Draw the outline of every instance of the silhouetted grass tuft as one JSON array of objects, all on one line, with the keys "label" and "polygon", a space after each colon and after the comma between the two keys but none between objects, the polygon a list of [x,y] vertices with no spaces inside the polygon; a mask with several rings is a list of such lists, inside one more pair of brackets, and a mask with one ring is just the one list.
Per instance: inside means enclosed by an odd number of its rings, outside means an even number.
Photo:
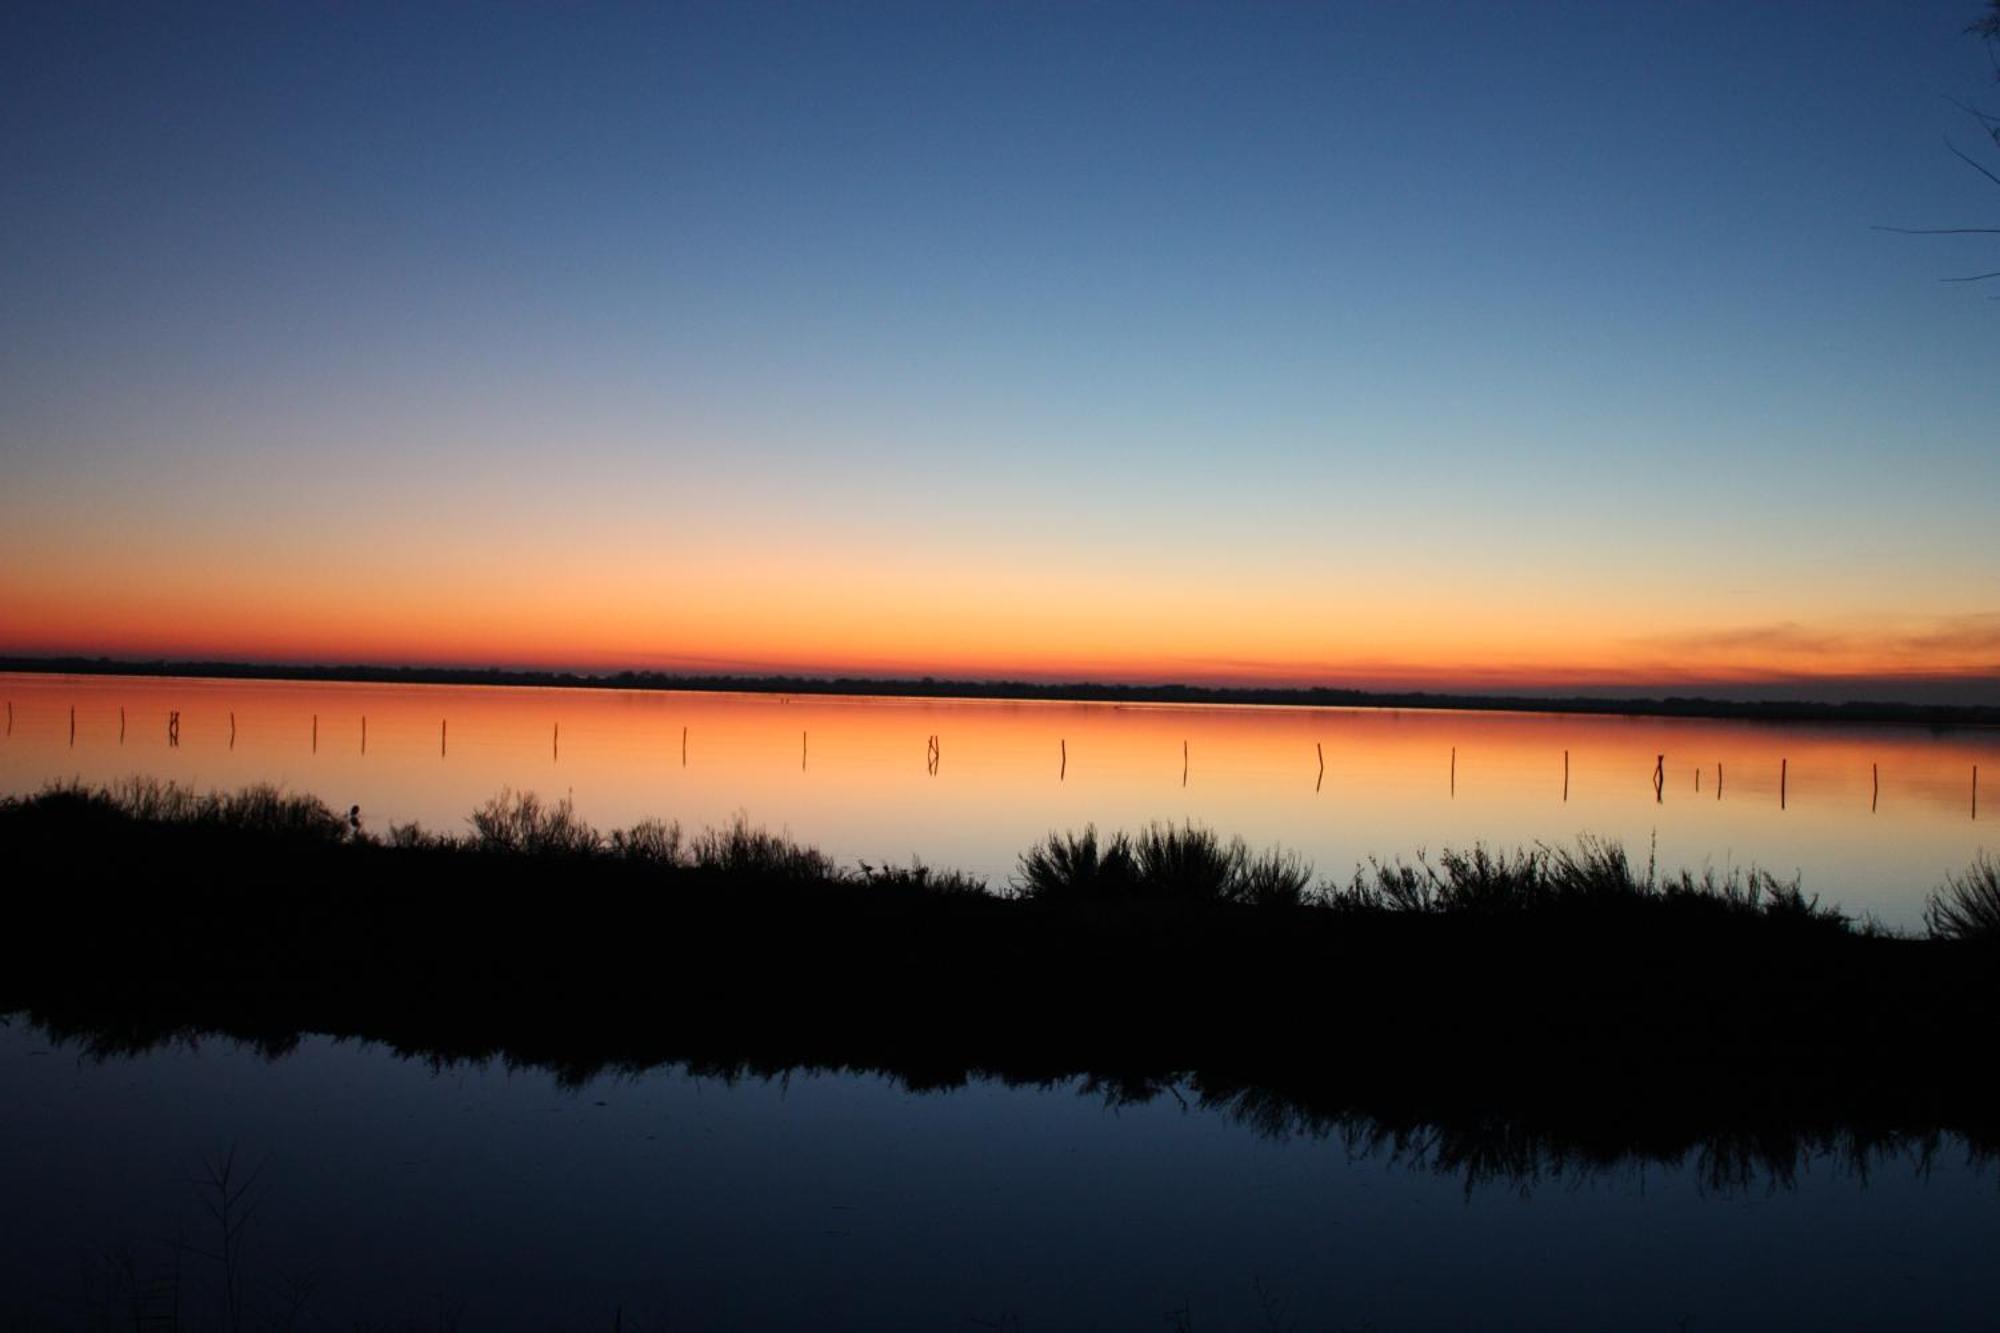
[{"label": "silhouetted grass tuft", "polygon": [[1134,893],[1138,872],[1130,838],[1120,832],[1101,844],[1094,825],[1087,825],[1081,833],[1051,833],[1020,856],[1014,891],[1024,899],[1055,900],[1125,899]]},{"label": "silhouetted grass tuft", "polygon": [[649,817],[627,830],[616,830],[609,837],[609,848],[613,855],[625,860],[668,868],[684,865],[684,841],[680,824]]},{"label": "silhouetted grass tuft", "polygon": [[1150,823],[1133,841],[1138,896],[1148,900],[1186,902],[1226,902],[1238,900],[1249,852],[1241,837],[1224,842],[1213,830],[1189,822],[1177,827],[1169,823]]},{"label": "silhouetted grass tuft", "polygon": [[841,874],[833,861],[815,848],[798,845],[782,835],[751,827],[745,815],[739,813],[726,828],[704,830],[692,840],[689,847],[691,866],[712,873],[782,880],[834,880]]},{"label": "silhouetted grass tuft", "polygon": [[200,793],[167,780],[137,777],[94,789],[75,782],[51,786],[30,800],[78,816],[120,816],[151,823],[174,824],[331,841],[347,836],[347,822],[316,796],[288,793],[271,784],[255,784],[232,793],[214,792]]},{"label": "silhouetted grass tuft", "polygon": [[451,850],[461,845],[448,835],[429,832],[413,821],[402,824],[392,824],[382,840],[385,846],[399,850]]},{"label": "silhouetted grass tuft", "polygon": [[939,870],[913,858],[909,866],[882,865],[878,866],[865,862],[859,863],[862,881],[872,887],[895,889],[911,889],[943,895],[978,897],[987,896],[989,892],[985,880],[958,870]]},{"label": "silhouetted grass tuft", "polygon": [[1497,915],[1533,911],[1601,911],[1660,905],[1685,912],[1759,918],[1824,928],[1846,929],[1846,917],[1803,893],[1797,880],[1786,881],[1760,869],[1703,870],[1698,876],[1687,871],[1662,878],[1650,860],[1642,875],[1631,863],[1622,845],[1585,835],[1572,848],[1541,845],[1509,853],[1493,851],[1478,843],[1468,850],[1445,850],[1434,860],[1420,852],[1415,865],[1374,861],[1356,871],[1349,884],[1326,892],[1323,902],[1346,912]]},{"label": "silhouetted grass tuft", "polygon": [[550,856],[576,856],[593,854],[603,848],[603,837],[576,813],[572,801],[566,797],[550,806],[533,792],[515,793],[506,789],[470,815],[475,847],[480,851]]},{"label": "silhouetted grass tuft", "polygon": [[1981,849],[1964,875],[1948,874],[1945,886],[1929,896],[1926,903],[1925,922],[1931,936],[1938,939],[2000,941],[2000,863]]},{"label": "silhouetted grass tuft", "polygon": [[1287,908],[1303,906],[1308,902],[1313,882],[1313,866],[1295,853],[1274,846],[1263,854],[1247,859],[1242,865],[1235,894],[1236,899],[1254,906],[1268,908]]}]

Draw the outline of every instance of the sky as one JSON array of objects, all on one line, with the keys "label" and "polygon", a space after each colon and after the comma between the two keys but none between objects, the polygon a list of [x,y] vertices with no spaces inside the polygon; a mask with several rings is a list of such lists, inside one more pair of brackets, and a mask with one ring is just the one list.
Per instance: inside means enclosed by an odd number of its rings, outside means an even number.
[{"label": "sky", "polygon": [[1995,236],[1908,236],[1875,228],[1995,225],[2000,192],[1949,147],[2000,170],[2000,155],[1951,98],[2000,107],[1975,3],[982,4],[10,5],[0,70],[0,653],[686,670],[1891,698],[2000,703],[2000,304],[1993,284],[1940,281],[2000,267]]}]

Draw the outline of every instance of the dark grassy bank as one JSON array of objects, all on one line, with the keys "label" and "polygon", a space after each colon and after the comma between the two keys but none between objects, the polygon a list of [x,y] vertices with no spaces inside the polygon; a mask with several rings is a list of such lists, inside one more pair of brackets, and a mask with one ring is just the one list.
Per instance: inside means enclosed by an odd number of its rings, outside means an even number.
[{"label": "dark grassy bank", "polygon": [[1565,697],[1420,691],[1379,691],[1326,687],[1290,688],[961,679],[683,673],[627,671],[600,674],[497,668],[294,664],[58,657],[0,657],[0,672],[416,684],[658,690],[959,699],[1455,710],[1732,719],[1772,722],[1888,723],[1943,728],[2000,726],[2000,707],[1980,704],[1924,704],[1877,701],[1746,700],[1705,697]]},{"label": "dark grassy bank", "polygon": [[[1281,853],[1256,854],[1198,831],[1155,826],[1136,838],[1057,838],[1031,851],[1005,893],[925,867],[843,871],[815,852],[741,826],[688,838],[660,823],[601,838],[566,810],[519,798],[492,803],[457,840],[406,829],[358,840],[320,803],[263,790],[216,798],[139,785],[117,797],[69,790],[0,805],[0,852],[9,868],[8,928],[0,937],[0,1007],[113,1050],[193,1031],[223,1032],[281,1048],[304,1032],[363,1037],[447,1059],[501,1056],[575,1077],[679,1061],[710,1070],[866,1069],[929,1088],[984,1073],[1032,1083],[1085,1075],[1118,1096],[1191,1095],[1270,1128],[1429,1138],[1461,1164],[1506,1163],[1514,1150],[1591,1160],[1688,1152],[1779,1162],[1805,1144],[1921,1143],[1942,1130],[2000,1144],[1989,1048],[2000,1014],[2000,956],[1989,939],[1903,938],[1861,929],[1777,882],[1653,878],[1610,846],[1448,855],[1429,865],[1376,867],[1339,886],[1319,884]],[[1960,883],[1962,909],[1994,891],[1990,863]]]}]

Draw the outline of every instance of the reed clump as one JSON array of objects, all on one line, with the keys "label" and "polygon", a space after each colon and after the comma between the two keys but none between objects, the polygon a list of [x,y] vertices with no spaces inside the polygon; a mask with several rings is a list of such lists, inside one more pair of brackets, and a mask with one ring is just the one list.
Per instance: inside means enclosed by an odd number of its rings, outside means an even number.
[{"label": "reed clump", "polygon": [[1133,896],[1138,870],[1130,837],[1120,832],[1101,842],[1094,824],[1086,826],[1081,832],[1051,833],[1019,857],[1015,891],[1022,898],[1048,901],[1120,899]]},{"label": "reed clump", "polygon": [[169,824],[320,841],[338,841],[350,832],[348,821],[316,796],[287,792],[272,784],[255,784],[233,792],[199,792],[173,782],[144,777],[135,777],[95,789],[76,782],[53,785],[32,799],[78,818],[117,816],[148,823]]},{"label": "reed clump", "polygon": [[1240,837],[1225,841],[1211,829],[1189,822],[1178,826],[1168,823],[1151,823],[1133,839],[1133,854],[1137,869],[1138,896],[1148,900],[1188,902],[1225,902],[1237,899],[1248,856],[1247,846]]},{"label": "reed clump", "polygon": [[1134,836],[1119,832],[1101,840],[1093,824],[1080,832],[1052,832],[1020,856],[1013,886],[1018,897],[1044,901],[1133,901],[1246,904],[1269,907],[1299,906],[1310,899],[1314,868],[1296,854],[1277,847],[1253,856],[1241,837],[1225,840],[1207,827],[1191,824],[1152,823]]},{"label": "reed clump", "polygon": [[834,880],[842,876],[835,862],[816,848],[798,844],[785,836],[754,827],[740,811],[726,827],[705,829],[689,843],[688,864],[691,868],[712,874],[786,881]]},{"label": "reed clump", "polygon": [[678,822],[649,818],[627,829],[614,831],[609,837],[609,851],[621,859],[669,868],[684,864],[685,849],[682,829]]},{"label": "reed clump", "polygon": [[601,834],[576,813],[572,800],[567,797],[552,804],[544,802],[536,793],[504,789],[469,816],[474,833],[473,844],[479,851],[547,856],[586,856],[600,851],[605,843]]},{"label": "reed clump", "polygon": [[1798,879],[1785,880],[1758,868],[1703,869],[1662,876],[1650,856],[1643,872],[1633,865],[1622,844],[1584,834],[1573,846],[1538,845],[1513,851],[1495,851],[1479,843],[1466,850],[1446,849],[1434,859],[1420,851],[1415,863],[1370,861],[1345,885],[1326,889],[1321,900],[1326,906],[1349,912],[1472,915],[1501,915],[1532,911],[1599,911],[1663,906],[1678,910],[1846,928],[1847,917],[1803,892]]},{"label": "reed clump", "polygon": [[959,897],[989,897],[989,890],[985,880],[962,871],[932,867],[915,858],[906,866],[884,864],[877,866],[864,861],[859,863],[862,882],[874,888],[917,891]]},{"label": "reed clump", "polygon": [[1945,886],[1928,896],[1924,922],[1932,939],[2000,941],[2000,861],[1991,857],[1982,849],[1964,874],[1947,874]]}]

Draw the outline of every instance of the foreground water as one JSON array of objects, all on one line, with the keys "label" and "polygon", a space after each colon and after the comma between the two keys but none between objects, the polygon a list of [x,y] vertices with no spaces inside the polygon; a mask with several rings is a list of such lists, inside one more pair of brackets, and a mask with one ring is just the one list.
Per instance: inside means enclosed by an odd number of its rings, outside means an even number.
[{"label": "foreground water", "polygon": [[1455,712],[1159,706],[4,675],[8,728],[0,747],[0,793],[25,793],[56,779],[114,780],[138,773],[219,788],[266,780],[360,809],[369,828],[411,820],[449,831],[502,786],[573,797],[582,815],[605,827],[658,815],[696,826],[742,815],[852,861],[924,860],[1004,880],[1021,850],[1052,828],[1189,819],[1304,852],[1324,874],[1345,878],[1359,862],[1483,840],[1506,848],[1592,833],[1624,840],[1642,863],[1654,848],[1663,868],[1752,866],[1803,877],[1808,892],[1901,927],[1917,924],[1924,895],[1991,841],[1996,793],[1978,810],[1974,769],[2000,784],[2000,736],[1989,730]]},{"label": "foreground water", "polygon": [[2000,1182],[1948,1138],[1926,1159],[1906,1149],[1871,1156],[1865,1174],[1838,1154],[1804,1158],[1797,1176],[1717,1183],[1698,1156],[1479,1181],[1334,1137],[1271,1137],[1168,1096],[1120,1107],[1073,1085],[1042,1089],[986,1083],[919,1095],[873,1075],[724,1080],[664,1069],[563,1088],[547,1073],[459,1062],[438,1068],[373,1047],[310,1039],[276,1061],[223,1040],[96,1061],[15,1019],[0,1032],[0,1292],[0,1322],[12,1327],[131,1325],[133,1291],[173,1289],[188,1327],[223,1327],[226,1289],[205,1170],[233,1148],[238,1183],[256,1169],[236,1263],[245,1327],[1327,1328],[1614,1327],[1641,1329],[1976,1327],[2000,1301],[1990,1242],[2000,1224]]}]

